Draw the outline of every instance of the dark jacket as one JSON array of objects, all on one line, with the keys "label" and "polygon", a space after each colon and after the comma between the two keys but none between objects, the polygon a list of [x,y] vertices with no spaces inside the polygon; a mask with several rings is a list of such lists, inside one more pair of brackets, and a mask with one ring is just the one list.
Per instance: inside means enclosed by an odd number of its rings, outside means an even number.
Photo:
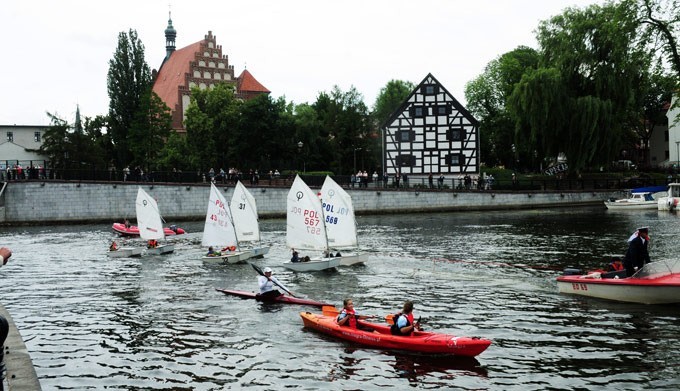
[{"label": "dark jacket", "polygon": [[634,275],[634,267],[641,268],[645,264],[650,262],[650,259],[648,251],[648,240],[644,240],[638,236],[629,242],[629,247],[625,255],[624,262],[628,276]]}]

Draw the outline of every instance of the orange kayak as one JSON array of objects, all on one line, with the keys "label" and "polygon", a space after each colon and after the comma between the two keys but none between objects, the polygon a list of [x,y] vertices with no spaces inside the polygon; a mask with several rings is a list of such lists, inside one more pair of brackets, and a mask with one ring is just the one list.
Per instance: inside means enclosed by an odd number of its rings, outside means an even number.
[{"label": "orange kayak", "polygon": [[486,350],[491,344],[490,340],[477,337],[459,337],[451,335],[431,332],[417,331],[412,336],[401,336],[391,335],[390,326],[358,320],[359,328],[355,329],[337,324],[334,317],[306,312],[300,312],[305,327],[347,341],[378,348],[393,350],[400,350],[425,354],[448,355],[474,357]]}]

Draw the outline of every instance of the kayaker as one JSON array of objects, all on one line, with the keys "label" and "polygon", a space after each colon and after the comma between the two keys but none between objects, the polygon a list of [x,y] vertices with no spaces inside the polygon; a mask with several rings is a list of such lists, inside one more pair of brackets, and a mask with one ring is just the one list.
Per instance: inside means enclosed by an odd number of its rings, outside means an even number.
[{"label": "kayaker", "polygon": [[109,251],[116,251],[118,250],[118,246],[116,242],[117,241],[112,241],[111,245],[110,246]]},{"label": "kayaker", "polygon": [[353,300],[349,298],[345,298],[343,302],[343,308],[339,314],[336,320],[338,324],[342,326],[347,326],[356,329],[357,327],[357,315],[354,309]]},{"label": "kayaker", "polygon": [[418,322],[414,321],[414,317],[412,312],[414,305],[412,301],[406,301],[403,306],[402,312],[394,318],[394,325],[391,329],[392,334],[397,335],[408,336],[412,335],[414,330],[420,330],[420,326]]},{"label": "kayaker", "polygon": [[258,276],[258,282],[260,290],[260,296],[266,298],[274,298],[283,295],[281,292],[274,288],[275,283],[279,283],[276,277],[272,276],[272,269],[266,266],[263,270],[264,276]]},{"label": "kayaker", "polygon": [[626,269],[627,278],[631,276],[638,270],[644,266],[645,264],[650,262],[650,259],[648,251],[648,246],[650,239],[648,232],[648,227],[641,227],[634,232],[628,240],[629,246],[624,258],[623,263]]}]

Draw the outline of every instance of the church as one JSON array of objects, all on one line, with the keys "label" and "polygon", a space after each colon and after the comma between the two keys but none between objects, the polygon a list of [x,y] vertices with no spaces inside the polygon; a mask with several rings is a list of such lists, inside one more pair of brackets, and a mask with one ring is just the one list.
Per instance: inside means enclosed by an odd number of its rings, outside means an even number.
[{"label": "church", "polygon": [[245,100],[253,98],[261,94],[267,94],[271,92],[255,79],[246,68],[236,77],[233,65],[229,64],[228,56],[222,54],[222,46],[217,44],[217,40],[210,30],[202,40],[176,50],[175,41],[177,34],[170,17],[165,31],[166,43],[166,55],[158,72],[154,69],[152,73],[153,81],[153,90],[172,111],[172,129],[179,133],[186,133],[184,125],[185,114],[190,102],[191,89],[195,87],[202,89],[211,88],[218,83],[227,83],[233,86],[236,98]]}]

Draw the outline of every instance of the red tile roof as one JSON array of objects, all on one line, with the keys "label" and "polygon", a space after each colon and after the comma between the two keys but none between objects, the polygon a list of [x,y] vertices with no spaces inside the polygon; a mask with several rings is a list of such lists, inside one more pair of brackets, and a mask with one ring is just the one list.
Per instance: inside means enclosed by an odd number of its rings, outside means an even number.
[{"label": "red tile roof", "polygon": [[246,93],[251,92],[270,93],[270,91],[255,79],[250,72],[246,68],[241,74],[238,78],[238,92]]},{"label": "red tile roof", "polygon": [[162,65],[157,76],[152,90],[168,105],[171,110],[175,111],[179,102],[178,86],[183,86],[189,89],[185,84],[186,79],[185,75],[190,72],[190,62],[195,60],[195,54],[200,51],[200,47],[204,40],[195,43],[175,51],[171,55]]}]

